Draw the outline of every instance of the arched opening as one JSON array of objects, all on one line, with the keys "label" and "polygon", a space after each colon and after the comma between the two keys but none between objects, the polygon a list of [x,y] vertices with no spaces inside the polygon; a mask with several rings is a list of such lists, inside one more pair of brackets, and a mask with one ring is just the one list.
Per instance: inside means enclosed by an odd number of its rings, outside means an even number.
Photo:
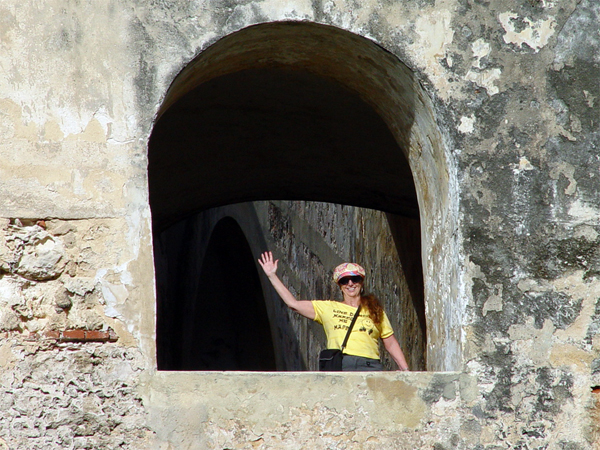
[{"label": "arched opening", "polygon": [[[440,214],[448,200],[448,176],[438,146],[441,141],[426,97],[413,78],[412,73],[393,56],[368,40],[331,27],[306,23],[274,23],[251,27],[222,39],[202,53],[179,74],[168,93],[151,137],[149,149],[149,183],[154,232],[155,248],[165,248],[160,236],[172,227],[184,227],[188,217],[224,205],[261,200],[305,200],[336,203],[380,210],[389,214],[389,225],[405,269],[417,318],[413,328],[424,335],[433,326],[437,342],[428,348],[439,352],[448,329],[439,317],[426,316],[425,293],[441,291],[439,284],[444,272],[435,273],[431,283],[423,283],[422,251],[427,254],[428,270],[447,259],[432,253],[433,240],[438,245],[446,238],[439,228],[445,219]],[[173,275],[177,261],[162,258],[166,253],[155,252],[158,300],[161,304],[161,280]],[[439,358],[430,368],[443,367],[445,363]],[[439,308],[434,301],[427,308],[428,313]],[[250,240],[255,258],[259,248]],[[165,318],[173,313],[163,306]]]},{"label": "arched opening", "polygon": [[155,126],[150,145],[150,191],[154,228],[161,228],[199,210],[231,203],[261,199],[299,199],[348,204],[382,210],[418,219],[418,204],[413,180],[407,160],[384,121],[361,97],[338,82],[305,70],[280,67],[246,69],[219,76],[198,86],[182,97],[165,112]]},{"label": "arched opening", "polygon": [[[234,219],[227,217],[220,220],[212,230],[196,274],[180,269],[173,271],[159,297],[157,326],[158,370],[239,370],[270,371],[276,369],[275,356],[263,293],[249,245],[240,227]],[[174,231],[168,241],[170,246],[177,241],[184,248],[189,249],[195,230],[187,226]],[[195,258],[177,251],[177,255],[165,255],[167,260],[188,261]]]}]

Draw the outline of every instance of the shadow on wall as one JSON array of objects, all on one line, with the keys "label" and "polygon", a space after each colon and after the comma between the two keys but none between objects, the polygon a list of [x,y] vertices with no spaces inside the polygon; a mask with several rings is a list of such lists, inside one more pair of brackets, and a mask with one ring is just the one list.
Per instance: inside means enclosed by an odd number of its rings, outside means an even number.
[{"label": "shadow on wall", "polygon": [[162,260],[167,266],[176,263],[168,278],[159,284],[157,327],[158,370],[232,370],[271,371],[276,370],[275,355],[265,303],[253,256],[242,230],[233,218],[224,218],[215,226],[204,252],[199,272],[193,261],[198,258],[198,249],[192,244],[198,240],[194,235],[202,232],[192,220],[185,221],[164,239]]},{"label": "shadow on wall", "polygon": [[418,220],[413,219],[393,214],[387,214],[388,222],[402,267],[402,270],[410,292],[410,298],[417,316],[420,329],[424,340],[426,335],[426,317],[424,293],[423,270],[421,258],[421,235],[420,224]]}]

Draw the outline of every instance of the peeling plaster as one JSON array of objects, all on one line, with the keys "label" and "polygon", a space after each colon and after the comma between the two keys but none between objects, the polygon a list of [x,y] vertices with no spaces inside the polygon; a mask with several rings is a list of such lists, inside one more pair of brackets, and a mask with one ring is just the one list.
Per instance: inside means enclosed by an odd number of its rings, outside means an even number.
[{"label": "peeling plaster", "polygon": [[481,38],[472,43],[471,49],[472,48],[473,55],[476,60],[473,66],[478,69],[482,69],[481,64],[481,59],[487,57],[491,52],[491,45],[487,42]]},{"label": "peeling plaster", "polygon": [[553,366],[568,366],[575,367],[577,370],[582,371],[589,370],[591,364],[594,359],[594,354],[586,349],[582,349],[575,345],[571,344],[557,344],[552,347],[549,357],[549,360]]},{"label": "peeling plaster", "polygon": [[260,10],[265,16],[283,19],[292,19],[303,18],[308,19],[312,18],[314,12],[312,3],[310,0],[298,1],[291,3],[287,2],[283,2],[280,0],[264,0],[258,3]]},{"label": "peeling plaster", "polygon": [[[550,38],[554,33],[556,22],[553,17],[545,20],[542,19],[534,21],[526,17],[520,17],[517,13],[511,12],[500,13],[498,18],[506,33],[503,37],[504,41],[508,44],[514,44],[521,48],[526,44],[537,53],[542,48],[547,45]],[[515,22],[521,21],[528,26],[519,32],[515,24]]]},{"label": "peeling plaster", "polygon": [[481,87],[485,88],[488,94],[488,95],[492,96],[498,94],[500,90],[496,83],[499,80],[502,73],[500,69],[496,68],[480,71],[469,70],[465,77],[466,80],[472,82]]},{"label": "peeling plaster", "polygon": [[531,164],[527,158],[523,156],[519,160],[519,162],[512,171],[516,174],[525,171],[530,171],[535,169]]},{"label": "peeling plaster", "polygon": [[473,132],[475,127],[474,127],[476,120],[475,116],[473,115],[467,117],[465,116],[461,117],[461,120],[459,125],[458,128],[459,131],[465,134],[469,134]]},{"label": "peeling plaster", "polygon": [[588,225],[583,225],[576,228],[573,236],[577,239],[579,238],[583,238],[590,242],[595,242],[600,235],[594,228]]},{"label": "peeling plaster", "polygon": [[533,326],[534,322],[534,318],[528,318],[527,322],[522,325],[513,325],[507,330],[512,341],[512,345],[516,352],[523,358],[529,359],[531,364],[542,365],[548,360],[552,344],[552,336],[555,330],[554,326],[550,320],[545,320],[542,329],[537,329]]},{"label": "peeling plaster", "polygon": [[600,224],[600,209],[595,205],[586,202],[580,199],[576,199],[569,206],[568,214],[572,219],[571,224],[574,226],[584,224]]},{"label": "peeling plaster", "polygon": [[451,27],[452,15],[452,11],[445,9],[424,11],[417,16],[414,25],[414,30],[420,38],[411,45],[413,53],[418,56],[418,61],[425,71],[429,73],[430,78],[436,85],[442,95],[447,98],[450,93],[449,74],[439,62],[446,57],[448,48],[453,42],[455,30]]},{"label": "peeling plaster", "polygon": [[489,297],[486,301],[483,306],[483,311],[482,309],[483,316],[486,316],[489,311],[503,311],[503,303],[502,296],[503,288],[501,284],[496,284],[494,288],[495,293]]},{"label": "peeling plaster", "polygon": [[594,317],[594,309],[596,305],[596,301],[600,298],[600,280],[595,278],[585,281],[583,272],[578,271],[554,282],[557,290],[564,292],[573,298],[582,301],[580,313],[573,323],[564,330],[557,330],[555,334],[563,342],[568,341],[581,344],[587,333],[591,318]]},{"label": "peeling plaster", "polygon": [[569,185],[563,190],[566,195],[574,195],[577,190],[577,182],[574,177],[575,168],[572,165],[565,162],[559,162],[553,164],[553,168],[550,172],[550,177],[554,180],[559,180],[560,175],[564,175],[569,181]]},{"label": "peeling plaster", "polygon": [[594,103],[597,98],[597,96],[595,96],[588,91],[587,90],[583,90],[584,96],[588,107],[592,108],[594,107]]}]

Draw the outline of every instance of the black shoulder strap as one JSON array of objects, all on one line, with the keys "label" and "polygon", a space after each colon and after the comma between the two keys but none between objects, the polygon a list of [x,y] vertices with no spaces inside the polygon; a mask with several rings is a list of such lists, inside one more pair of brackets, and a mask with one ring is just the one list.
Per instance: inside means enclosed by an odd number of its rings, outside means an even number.
[{"label": "black shoulder strap", "polygon": [[361,309],[360,305],[359,305],[355,314],[350,324],[347,332],[341,348],[342,353],[345,348],[351,332],[354,325],[360,313],[360,309]]}]

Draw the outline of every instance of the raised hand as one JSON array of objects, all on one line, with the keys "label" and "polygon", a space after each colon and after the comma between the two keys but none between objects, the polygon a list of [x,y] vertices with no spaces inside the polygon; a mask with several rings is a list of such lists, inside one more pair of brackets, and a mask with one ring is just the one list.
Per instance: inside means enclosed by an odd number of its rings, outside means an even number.
[{"label": "raised hand", "polygon": [[278,260],[273,260],[272,252],[264,252],[258,260],[259,263],[267,276],[274,275],[276,274],[278,264]]},{"label": "raised hand", "polygon": [[269,251],[262,254],[258,261],[276,291],[288,307],[311,320],[315,318],[315,312],[314,307],[311,301],[298,301],[295,297],[283,283],[276,274],[278,264],[278,260],[274,260],[273,257],[272,252]]}]

